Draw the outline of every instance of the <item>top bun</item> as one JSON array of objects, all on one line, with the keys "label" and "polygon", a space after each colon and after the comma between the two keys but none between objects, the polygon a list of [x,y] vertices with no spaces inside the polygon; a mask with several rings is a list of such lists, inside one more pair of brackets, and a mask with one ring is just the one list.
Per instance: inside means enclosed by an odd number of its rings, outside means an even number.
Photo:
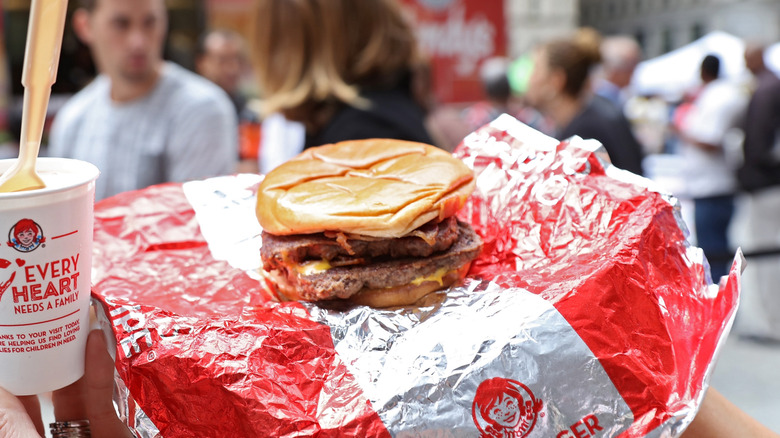
[{"label": "top bun", "polygon": [[431,220],[442,220],[455,214],[463,205],[473,190],[475,183],[472,170],[448,152],[427,144],[389,139],[370,139],[341,142],[308,149],[296,157],[268,173],[259,188],[256,211],[260,224],[266,232],[277,235],[304,234],[333,231],[384,238],[394,238],[403,236]]}]

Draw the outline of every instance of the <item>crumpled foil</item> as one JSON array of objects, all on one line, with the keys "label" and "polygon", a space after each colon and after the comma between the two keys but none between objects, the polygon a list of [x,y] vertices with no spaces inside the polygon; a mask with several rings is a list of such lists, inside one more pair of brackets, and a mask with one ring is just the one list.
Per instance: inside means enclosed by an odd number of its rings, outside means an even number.
[{"label": "crumpled foil", "polygon": [[475,170],[478,187],[458,216],[472,224],[485,243],[462,285],[431,295],[419,306],[397,309],[273,302],[259,267],[260,228],[254,216],[254,197],[261,175],[237,175],[179,184],[166,184],[109,198],[96,205],[93,297],[102,304],[101,320],[116,336],[117,402],[120,415],[139,437],[193,437],[676,437],[690,423],[705,392],[720,346],[728,333],[738,304],[742,257],[737,253],[730,275],[713,285],[703,251],[689,244],[676,199],[653,187],[652,182],[609,165],[598,142],[576,138],[560,143],[505,115],[466,137],[454,154]]}]

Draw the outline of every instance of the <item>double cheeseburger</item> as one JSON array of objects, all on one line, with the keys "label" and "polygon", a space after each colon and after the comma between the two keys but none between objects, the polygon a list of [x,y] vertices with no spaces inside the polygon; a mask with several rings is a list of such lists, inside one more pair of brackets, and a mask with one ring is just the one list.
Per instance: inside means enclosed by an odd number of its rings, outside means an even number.
[{"label": "double cheeseburger", "polygon": [[282,299],[312,301],[342,299],[377,307],[386,307],[412,304],[428,293],[448,287],[463,277],[480,250],[481,240],[469,225],[456,219],[454,215],[463,206],[475,183],[472,171],[462,162],[443,150],[421,143],[384,139],[370,139],[344,142],[311,148],[268,173],[259,188],[256,214],[263,229],[261,253],[264,269],[275,284]]}]

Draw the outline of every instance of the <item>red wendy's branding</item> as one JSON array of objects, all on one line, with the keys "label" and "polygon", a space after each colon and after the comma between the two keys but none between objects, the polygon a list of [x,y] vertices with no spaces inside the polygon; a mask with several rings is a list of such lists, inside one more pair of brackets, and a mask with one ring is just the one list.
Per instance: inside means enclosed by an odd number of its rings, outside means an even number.
[{"label": "red wendy's branding", "polygon": [[[6,290],[9,288],[15,277],[16,273],[15,271],[12,271],[10,275],[7,279],[0,277],[0,300],[2,300],[2,297]],[[11,265],[10,261],[4,259],[0,259],[0,269],[5,269]]]},{"label": "red wendy's branding", "polygon": [[21,252],[26,253],[32,252],[45,242],[42,228],[36,222],[31,219],[26,218],[18,221],[9,231],[7,245]]},{"label": "red wendy's branding", "polygon": [[[7,291],[12,297],[14,314],[22,314],[38,312],[68,305],[77,301],[79,295],[78,282],[80,253],[76,252],[48,260],[43,259],[44,253],[39,253],[26,260],[22,258],[16,258],[14,267],[11,261],[0,258],[0,271],[11,268],[10,275],[0,275],[0,300]],[[16,222],[9,230],[7,245],[20,252],[30,253],[41,247],[45,247],[45,239],[42,227],[32,219],[25,218]],[[53,240],[72,235],[78,231],[52,237]]]},{"label": "red wendy's branding", "polygon": [[483,94],[479,71],[480,65],[485,59],[495,56],[504,56],[507,50],[504,2],[477,0],[403,0],[402,3],[410,20],[414,24],[420,44],[430,59],[431,73],[435,86],[433,91],[438,101],[449,103],[472,102],[481,99]]},{"label": "red wendy's branding", "polygon": [[520,438],[525,437],[533,430],[543,405],[542,401],[536,398],[527,386],[517,381],[498,377],[483,381],[479,386],[473,401],[472,410],[473,419],[483,438]]}]

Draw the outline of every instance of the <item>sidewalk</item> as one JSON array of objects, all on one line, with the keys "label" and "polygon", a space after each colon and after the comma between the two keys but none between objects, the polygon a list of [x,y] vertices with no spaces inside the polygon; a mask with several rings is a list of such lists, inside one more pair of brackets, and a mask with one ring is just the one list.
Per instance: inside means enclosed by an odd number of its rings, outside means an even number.
[{"label": "sidewalk", "polygon": [[732,332],[725,344],[714,370],[710,386],[716,388],[727,398],[743,410],[774,431],[780,433],[780,344],[767,345],[741,339]]}]

